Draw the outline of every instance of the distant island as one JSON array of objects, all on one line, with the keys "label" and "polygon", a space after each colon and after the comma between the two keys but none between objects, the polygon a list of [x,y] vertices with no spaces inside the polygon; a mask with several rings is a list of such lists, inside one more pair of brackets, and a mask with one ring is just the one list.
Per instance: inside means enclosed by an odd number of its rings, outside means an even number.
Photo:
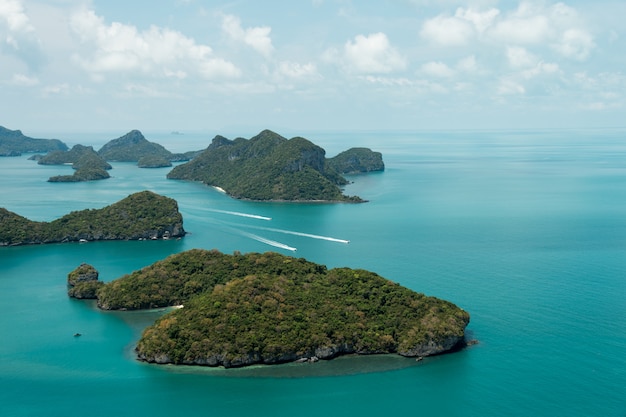
[{"label": "distant island", "polygon": [[359,196],[344,196],[340,187],[349,183],[340,173],[351,172],[366,172],[385,169],[381,155],[365,148],[354,149],[347,152],[345,158],[326,160],[324,149],[301,137],[295,137],[289,140],[269,130],[265,130],[248,140],[243,138],[231,140],[219,135],[215,137],[209,147],[189,162],[175,167],[166,177],[172,179],[199,181],[212,186],[218,187],[234,198],[261,201],[311,201],[334,202],[364,202]]},{"label": "distant island", "polygon": [[156,167],[171,166],[171,161],[186,161],[190,158],[183,154],[173,154],[161,145],[153,142],[149,142],[139,130],[133,130],[128,133],[118,138],[108,142],[97,152],[105,161],[130,162],[139,162],[139,167]]},{"label": "distant island", "polygon": [[90,209],[72,212],[51,222],[36,222],[23,217],[4,208],[0,208],[0,246],[7,246],[50,243],[107,240],[126,240],[167,238],[184,236],[183,220],[175,200],[147,191],[143,191],[131,195],[109,206],[99,209]]},{"label": "distant island", "polygon": [[153,363],[234,367],[258,364],[275,364],[287,362],[327,359],[346,354],[396,353],[408,357],[422,357],[447,352],[463,345],[465,328],[469,322],[469,314],[452,303],[415,292],[365,270],[344,268],[328,269],[323,265],[271,252],[227,255],[215,250],[194,249],[176,254],[108,283],[99,283],[91,267],[84,265],[70,274],[73,284],[71,290],[81,295],[94,293],[99,307],[108,310],[132,310],[171,306],[184,306],[165,315],[145,330],[136,347],[138,359]]},{"label": "distant island", "polygon": [[19,130],[10,130],[0,125],[0,156],[19,156],[23,153],[40,153],[58,150],[63,151],[67,150],[69,148],[63,142],[57,139],[37,139],[26,136]]},{"label": "distant island", "polygon": [[72,168],[76,171],[71,175],[62,175],[50,177],[49,182],[73,182],[106,179],[110,177],[107,171],[113,167],[96,153],[91,146],[76,145],[67,151],[53,151],[36,159],[39,165],[61,165],[72,164]]}]

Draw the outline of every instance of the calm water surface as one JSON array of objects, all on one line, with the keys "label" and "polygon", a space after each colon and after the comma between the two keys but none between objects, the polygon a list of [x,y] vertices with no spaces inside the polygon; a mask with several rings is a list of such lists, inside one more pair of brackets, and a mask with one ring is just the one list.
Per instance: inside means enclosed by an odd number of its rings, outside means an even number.
[{"label": "calm water surface", "polygon": [[[0,159],[0,206],[32,219],[47,222],[73,210],[102,207],[146,188],[177,200],[190,235],[179,241],[116,242],[0,248],[0,300],[4,313],[0,319],[0,416],[67,416],[77,412],[97,416],[251,416],[336,416],[420,415],[433,416],[626,416],[626,131],[521,131],[314,133],[305,136],[326,149],[329,157],[352,146],[367,146],[384,154],[386,172],[354,176],[346,192],[371,200],[361,205],[252,203],[233,200],[202,184],[166,180],[167,169],[144,170],[132,164],[114,163],[110,180],[75,184],[47,183],[47,177],[70,172],[70,167],[40,166],[24,157]],[[65,275],[83,261],[94,265],[106,282],[170,255],[191,248],[217,248],[225,253],[275,250],[328,265],[369,269],[417,291],[450,300],[470,312],[472,319],[467,331],[481,343],[460,352],[417,362],[396,357],[343,358],[321,363],[233,370],[149,366],[134,360],[133,347],[143,328],[162,312],[100,312],[93,303],[67,299]],[[177,152],[205,148],[214,134],[145,134],[147,138]],[[69,143],[99,146],[123,133],[58,137]],[[328,238],[351,241],[345,245]]]}]

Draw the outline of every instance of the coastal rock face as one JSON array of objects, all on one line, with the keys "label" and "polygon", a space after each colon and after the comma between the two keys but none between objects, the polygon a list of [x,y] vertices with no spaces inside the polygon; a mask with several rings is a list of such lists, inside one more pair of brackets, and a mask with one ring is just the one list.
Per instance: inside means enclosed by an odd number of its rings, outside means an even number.
[{"label": "coastal rock face", "polygon": [[118,202],[101,209],[88,209],[71,213],[51,222],[34,222],[0,207],[0,246],[106,240],[125,240],[174,238],[184,236],[183,220],[175,200],[147,191],[133,194]]},{"label": "coastal rock face", "polygon": [[69,286],[74,286],[79,283],[82,282],[94,281],[98,280],[99,272],[91,265],[83,263],[67,275],[67,282]]},{"label": "coastal rock face", "polygon": [[327,359],[346,354],[396,353],[411,357],[422,357],[450,351],[464,340],[465,328],[469,322],[469,314],[452,303],[412,291],[368,271],[339,268],[328,270],[322,265],[274,253],[225,255],[218,252],[195,249],[175,255],[105,285],[98,293],[98,305],[105,309],[132,309],[184,304],[184,307],[167,314],[145,330],[136,348],[138,359],[148,362],[231,367]]},{"label": "coastal rock face", "polygon": [[68,296],[80,299],[97,299],[97,290],[105,284],[99,281],[98,280],[99,273],[93,266],[84,263],[68,274],[67,282],[68,286]]},{"label": "coastal rock face", "polygon": [[232,141],[217,135],[208,148],[189,162],[176,167],[166,176],[170,179],[201,181],[209,185],[222,188],[230,197],[260,201],[317,201],[340,202],[362,202],[361,198],[345,196],[339,187],[348,182],[333,169],[327,169],[324,149],[301,137],[296,137],[289,140],[269,130],[265,130],[250,139],[238,138]]}]

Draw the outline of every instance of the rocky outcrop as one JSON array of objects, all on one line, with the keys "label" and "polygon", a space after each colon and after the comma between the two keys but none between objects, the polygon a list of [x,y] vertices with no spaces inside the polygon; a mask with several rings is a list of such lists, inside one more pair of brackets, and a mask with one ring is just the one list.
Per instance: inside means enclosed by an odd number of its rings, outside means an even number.
[{"label": "rocky outcrop", "polygon": [[91,265],[83,263],[68,274],[67,281],[68,286],[74,286],[77,284],[82,282],[97,281],[99,276],[99,272]]},{"label": "rocky outcrop", "polygon": [[97,299],[97,291],[104,283],[98,281],[99,273],[93,266],[84,263],[68,274],[67,280],[68,288],[68,296],[80,299]]}]

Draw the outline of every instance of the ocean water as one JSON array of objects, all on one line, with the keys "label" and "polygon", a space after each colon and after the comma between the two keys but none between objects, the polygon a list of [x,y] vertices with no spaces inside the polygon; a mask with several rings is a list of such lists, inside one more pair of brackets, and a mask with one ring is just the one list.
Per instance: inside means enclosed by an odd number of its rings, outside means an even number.
[{"label": "ocean water", "polygon": [[[288,204],[236,201],[203,184],[166,180],[167,169],[146,170],[127,163],[112,163],[111,180],[71,184],[45,182],[49,176],[71,172],[68,166],[40,166],[24,157],[0,159],[0,206],[34,220],[49,221],[73,210],[102,207],[145,188],[178,200],[188,235],[181,240],[47,245],[0,248],[0,410],[0,416],[67,416],[78,412],[96,416],[368,416],[391,415],[447,416],[626,416],[626,129],[594,130],[407,132],[316,132],[302,135],[325,148],[329,157],[352,146],[367,146],[384,154],[386,172],[352,176],[346,191],[370,200],[365,204]],[[217,248],[226,253],[274,250],[328,265],[368,269],[417,291],[449,300],[471,313],[468,335],[481,343],[455,353],[417,361],[392,356],[350,357],[319,363],[230,370],[148,365],[135,360],[132,349],[143,328],[164,312],[102,312],[92,303],[66,297],[66,274],[82,262],[93,264],[106,282],[170,255],[191,248]],[[143,133],[174,152],[206,148],[214,134]],[[93,135],[55,135],[68,143],[99,146],[120,133]]]}]

